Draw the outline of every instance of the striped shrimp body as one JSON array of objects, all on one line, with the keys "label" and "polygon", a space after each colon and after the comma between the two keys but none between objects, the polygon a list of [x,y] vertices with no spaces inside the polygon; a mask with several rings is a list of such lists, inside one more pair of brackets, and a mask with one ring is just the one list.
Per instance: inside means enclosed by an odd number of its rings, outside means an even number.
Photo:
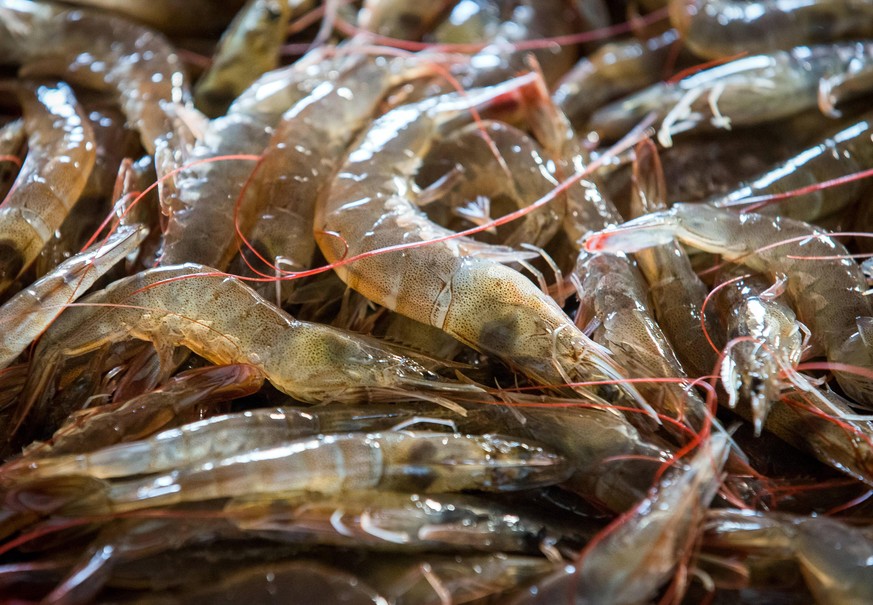
[{"label": "striped shrimp body", "polygon": [[[492,435],[473,436],[460,434],[398,431],[382,433],[358,433],[323,435],[291,441],[278,446],[180,467],[170,472],[139,479],[108,483],[84,477],[69,477],[70,481],[80,483],[82,490],[94,490],[90,496],[77,499],[67,505],[66,511],[124,511],[220,498],[303,490],[326,494],[365,489],[437,492],[473,489],[500,491],[524,489],[557,483],[566,478],[571,470],[564,458],[529,442]],[[13,490],[9,501],[25,508],[36,501],[28,497],[43,490],[51,493],[57,478],[26,483]]]},{"label": "striped shrimp body", "polygon": [[[520,273],[495,261],[495,250],[463,238],[430,242],[453,233],[429,221],[417,207],[414,177],[424,156],[438,137],[453,126],[471,122],[470,109],[515,110],[526,102],[532,112],[546,96],[539,79],[529,75],[493,87],[471,91],[462,96],[452,94],[397,108],[376,121],[352,152],[338,174],[325,201],[316,213],[316,228],[340,237],[319,237],[319,245],[329,262],[395,245],[419,242],[427,245],[376,255],[337,267],[338,274],[348,285],[369,299],[420,322],[435,326],[475,349],[492,354],[541,383],[556,384],[595,379],[622,380],[622,374],[605,351],[586,337],[551,299]],[[645,406],[632,387],[624,383],[619,388]],[[558,135],[551,140],[553,150],[563,139]],[[615,387],[600,389],[601,393],[615,394]],[[588,397],[593,392],[580,389]]]}]

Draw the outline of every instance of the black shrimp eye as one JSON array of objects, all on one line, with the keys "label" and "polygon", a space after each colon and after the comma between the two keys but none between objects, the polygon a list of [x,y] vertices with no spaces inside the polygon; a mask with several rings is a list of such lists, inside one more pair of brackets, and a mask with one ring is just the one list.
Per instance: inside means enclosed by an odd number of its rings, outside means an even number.
[{"label": "black shrimp eye", "polygon": [[435,373],[431,371],[425,371],[424,376],[425,379],[429,381],[439,381],[440,377]]}]

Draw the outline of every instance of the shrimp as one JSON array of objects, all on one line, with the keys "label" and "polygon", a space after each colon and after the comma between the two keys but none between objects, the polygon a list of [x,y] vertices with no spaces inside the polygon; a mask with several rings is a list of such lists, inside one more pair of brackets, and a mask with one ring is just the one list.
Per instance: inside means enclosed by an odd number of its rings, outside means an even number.
[{"label": "shrimp", "polygon": [[[873,115],[868,115],[849,126],[830,133],[788,159],[724,194],[715,196],[708,201],[714,205],[721,207],[737,207],[755,203],[755,199],[812,186],[818,183],[873,168],[873,153],[869,144],[873,131]],[[811,222],[839,212],[860,198],[869,189],[865,181],[856,181],[836,187],[828,187],[819,189],[762,207],[757,211],[763,214],[777,214],[784,217]]]},{"label": "shrimp", "polygon": [[[571,276],[577,289],[580,306],[575,320],[578,325],[598,325],[593,337],[614,354],[618,363],[634,378],[648,378],[652,376],[682,380],[687,377],[668,340],[655,320],[647,299],[645,283],[630,259],[622,255],[606,255],[580,250]],[[597,229],[621,221],[618,212],[611,200],[603,195],[601,185],[595,179],[588,179],[569,190],[564,229],[578,251],[580,236],[590,229]],[[689,383],[654,381],[648,384],[642,383],[638,388],[657,412],[682,420],[687,418],[692,426],[699,427],[709,415],[704,403]],[[582,150],[569,145],[565,165],[575,168],[586,158]]]},{"label": "shrimp", "polygon": [[261,535],[296,541],[316,541],[320,544],[416,552],[440,550],[499,552],[537,554],[538,547],[554,552],[569,545],[583,543],[593,535],[595,530],[592,523],[580,523],[562,527],[513,507],[507,507],[480,497],[445,494],[421,495],[371,491],[355,491],[339,495],[318,497],[308,493],[283,494],[235,498],[225,505],[224,512],[233,523],[245,531],[256,531]]},{"label": "shrimp", "polygon": [[[120,443],[103,447],[90,447],[83,453],[64,453],[70,447],[62,442],[60,447],[53,447],[43,455],[32,456],[28,450],[25,456],[6,465],[2,470],[6,477],[15,479],[17,475],[24,474],[30,478],[38,478],[79,474],[102,479],[167,472],[179,466],[203,463],[215,458],[225,458],[275,446],[290,440],[318,435],[319,416],[302,410],[280,409],[260,409],[240,413],[218,416],[160,432],[146,439],[138,440],[131,436]],[[171,393],[180,389],[161,389]]]},{"label": "shrimp", "polygon": [[669,471],[638,506],[605,530],[589,547],[574,566],[567,566],[510,601],[513,605],[566,602],[569,594],[575,596],[570,602],[578,604],[623,603],[647,603],[683,561],[703,522],[705,512],[721,481],[720,474],[729,450],[726,437],[716,435],[706,442],[686,466],[681,463]]},{"label": "shrimp", "polygon": [[[356,63],[356,67],[343,73],[333,82],[325,82],[284,113],[270,140],[247,194],[262,218],[253,228],[252,239],[269,260],[297,269],[309,268],[316,245],[312,233],[315,208],[340,165],[346,148],[360,130],[366,126],[385,95],[395,86],[433,73],[433,65],[419,59],[395,59],[375,58]],[[293,281],[287,280],[281,287],[281,301],[285,302],[290,294]],[[332,115],[332,120],[324,120],[324,115]]]},{"label": "shrimp", "polygon": [[[117,199],[112,196],[120,165],[124,158],[139,153],[141,149],[137,134],[124,127],[124,118],[119,109],[112,107],[103,107],[91,102],[84,102],[83,110],[93,131],[96,154],[94,165],[83,190],[61,225],[43,247],[33,265],[36,275],[40,277],[53,270],[63,261],[79,252],[94,233],[102,229],[102,224],[110,208],[110,200]],[[127,224],[135,223],[152,224],[142,221],[131,221]]]},{"label": "shrimp", "polygon": [[872,33],[873,8],[867,1],[817,0],[755,0],[751,2],[734,0],[669,0],[670,21],[680,31],[683,41],[694,54],[706,58],[718,58],[744,52],[757,53],[821,42],[830,42],[838,38],[867,37]]},{"label": "shrimp", "polygon": [[[716,302],[727,330],[727,340],[734,343],[725,355],[720,371],[723,385],[729,396],[728,405],[733,409],[741,399],[751,407],[756,435],[760,434],[771,405],[778,400],[783,383],[782,372],[792,375],[802,353],[803,335],[794,313],[787,305],[766,295],[771,285],[761,277],[739,274],[735,271],[722,272],[720,279],[726,281],[719,290]],[[806,382],[798,376],[792,379]]]},{"label": "shrimp", "polygon": [[[475,489],[495,492],[525,489],[558,483],[567,477],[571,469],[564,458],[530,442],[493,435],[472,435],[404,431],[400,432],[332,434],[287,441],[281,445],[179,467],[164,474],[107,483],[92,478],[73,476],[64,481],[54,478],[20,483],[8,493],[7,504],[25,510],[57,509],[69,514],[133,511],[151,507],[239,496],[303,490],[326,494],[365,489],[435,492]],[[75,498],[68,497],[77,489],[81,491]]]},{"label": "shrimp", "polygon": [[[448,239],[396,252],[379,254],[336,267],[337,274],[351,287],[375,302],[425,324],[436,326],[472,348],[494,355],[541,383],[553,385],[582,380],[607,378],[619,381],[619,389],[650,410],[631,385],[621,384],[622,375],[605,352],[582,333],[554,302],[517,271],[475,254],[483,245],[464,239]],[[415,205],[416,191],[413,180],[421,159],[438,135],[453,123],[469,121],[469,108],[514,107],[528,95],[545,95],[535,76],[525,76],[501,85],[457,95],[439,97],[395,109],[376,121],[347,159],[333,183],[324,203],[317,209],[316,226],[319,231],[336,233],[341,237],[319,238],[319,247],[330,262],[400,243],[425,242],[452,234],[426,219]],[[605,394],[616,392],[614,387],[598,390]],[[578,389],[583,395],[592,396],[592,390]]]},{"label": "shrimp", "polygon": [[28,134],[28,153],[10,194],[0,208],[0,293],[6,290],[31,264],[62,223],[83,190],[95,160],[93,131],[78,105],[71,89],[64,83],[20,87],[18,91],[24,110],[25,128]]},{"label": "shrimp", "polygon": [[873,542],[855,527],[826,516],[804,517],[786,514],[724,509],[708,511],[703,542],[709,547],[729,549],[732,554],[742,553],[770,558],[793,558],[799,565],[806,584],[820,605],[868,604],[873,598]]},{"label": "shrimp", "polygon": [[128,442],[145,438],[163,428],[161,445],[167,445],[166,430],[197,417],[204,406],[214,407],[218,403],[250,395],[258,391],[263,383],[263,375],[253,367],[242,363],[226,366],[211,366],[183,372],[173,377],[166,385],[123,402],[108,404],[74,413],[49,441],[33,443],[25,449],[23,457],[11,462],[5,467],[0,467],[0,473],[10,472],[35,459],[54,458],[70,454],[81,454],[107,448],[117,443]]},{"label": "shrimp", "polygon": [[554,101],[574,125],[582,126],[593,112],[606,102],[632,93],[659,80],[679,38],[675,29],[670,29],[658,35],[643,41],[631,39],[607,43],[588,56],[582,59],[560,79],[553,94]]},{"label": "shrimp", "polygon": [[21,73],[29,77],[52,74],[85,87],[113,92],[130,124],[139,130],[143,147],[152,155],[158,145],[175,145],[176,125],[170,105],[188,103],[189,97],[184,71],[180,60],[162,35],[118,17],[82,10],[68,10],[53,5],[22,0],[1,0],[0,5],[0,62],[23,65]]},{"label": "shrimp", "polygon": [[216,117],[225,113],[230,103],[262,74],[276,68],[278,64],[280,47],[284,39],[288,23],[292,16],[293,5],[306,5],[306,0],[249,0],[226,30],[218,44],[212,64],[197,82],[194,91],[195,105],[210,117]]},{"label": "shrimp", "polygon": [[675,82],[662,82],[601,108],[593,114],[588,126],[603,138],[614,139],[620,137],[653,110],[661,122],[658,139],[666,148],[671,144],[673,135],[705,127],[729,129],[735,126],[750,126],[785,118],[817,106],[819,81],[824,77],[847,72],[857,62],[868,63],[873,52],[873,43],[842,43],[830,45],[804,46],[782,51],[743,57],[702,71]]},{"label": "shrimp", "polygon": [[129,254],[140,244],[147,234],[147,229],[140,227],[121,227],[105,241],[96,244],[59,265],[56,269],[10,299],[0,309],[0,368],[6,367],[61,314],[65,305],[71,303],[87,292],[91,285],[118,262]]},{"label": "shrimp", "polygon": [[[786,294],[799,319],[812,333],[811,343],[815,350],[824,350],[830,362],[873,367],[870,350],[866,343],[873,341],[869,328],[873,311],[863,293],[867,288],[862,271],[843,246],[823,230],[799,221],[750,213],[740,215],[705,204],[676,204],[670,210],[650,214],[590,236],[585,245],[590,250],[631,252],[669,242],[675,238],[708,252],[721,254],[726,260],[743,264],[776,280],[786,275]],[[865,377],[841,372],[835,372],[838,381],[847,394],[861,405],[873,406],[873,381]]]},{"label": "shrimp", "polygon": [[[717,356],[701,330],[704,309],[703,305],[709,291],[693,269],[690,260],[682,247],[676,243],[671,243],[638,251],[635,256],[638,265],[649,285],[649,292],[659,324],[673,347],[682,367],[696,377],[709,375],[716,368]],[[666,182],[654,144],[639,144],[637,148],[633,171],[630,210],[636,217],[666,209]],[[721,344],[722,329],[719,318],[711,309],[704,319],[714,342]]]},{"label": "shrimp", "polygon": [[481,398],[484,394],[479,387],[442,380],[414,360],[393,352],[377,341],[325,326],[297,321],[256,294],[253,290],[235,278],[216,275],[214,270],[194,263],[175,267],[153,269],[115,282],[63,314],[43,337],[34,355],[28,400],[17,416],[20,421],[38,399],[42,406],[53,390],[52,379],[59,361],[82,355],[111,343],[136,339],[152,341],[167,366],[174,347],[185,346],[215,364],[248,363],[260,369],[275,387],[301,401],[311,402],[328,400],[357,401],[362,395],[385,396],[392,393],[397,399],[426,397],[459,410],[458,406],[435,394],[441,391]]}]

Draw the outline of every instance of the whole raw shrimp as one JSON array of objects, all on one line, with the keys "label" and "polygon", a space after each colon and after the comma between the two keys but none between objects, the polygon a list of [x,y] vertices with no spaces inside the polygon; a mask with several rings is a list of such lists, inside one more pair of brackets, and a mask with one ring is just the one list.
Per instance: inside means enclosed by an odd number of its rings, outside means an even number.
[{"label": "whole raw shrimp", "polygon": [[[204,410],[220,409],[224,402],[256,393],[264,383],[263,373],[248,364],[233,364],[224,366],[211,366],[180,372],[165,385],[127,400],[80,410],[70,416],[65,424],[54,433],[49,441],[32,443],[24,450],[23,455],[0,468],[0,473],[5,473],[30,461],[50,457],[56,460],[63,455],[77,455],[109,447],[115,444],[144,439],[161,430],[165,431],[180,424],[188,423],[200,417]],[[166,439],[160,445],[167,446]]]},{"label": "whole raw shrimp", "polygon": [[655,112],[661,122],[658,137],[663,146],[670,146],[673,135],[696,129],[709,128],[726,128],[756,125],[784,118],[817,106],[821,78],[851,72],[855,64],[868,64],[873,56],[873,44],[865,42],[793,47],[793,49],[743,57],[699,72],[675,82],[661,82],[601,108],[592,115],[588,127],[608,139],[619,138],[651,111]]},{"label": "whole raw shrimp", "polygon": [[67,9],[57,5],[19,0],[1,0],[0,5],[0,62],[22,65],[21,73],[27,75],[54,75],[89,88],[113,92],[130,124],[139,130],[144,148],[153,154],[158,143],[174,140],[175,120],[171,105],[189,102],[189,94],[181,61],[163,36],[149,29],[116,16],[79,9]]},{"label": "whole raw shrimp", "polygon": [[59,228],[84,189],[95,160],[95,150],[93,132],[72,91],[65,83],[22,86],[18,91],[24,110],[25,129],[28,134],[28,152],[11,192],[0,208],[0,294],[30,266],[44,246]]},{"label": "whole raw shrimp", "polygon": [[287,535],[290,540],[351,547],[414,552],[453,550],[457,552],[473,551],[536,554],[539,547],[557,554],[558,549],[590,538],[597,526],[585,522],[567,523],[551,522],[522,508],[513,507],[480,497],[454,494],[412,494],[365,490],[348,492],[338,495],[319,496],[304,492],[235,498],[225,505],[224,512],[237,527],[271,537]]},{"label": "whole raw shrimp", "polygon": [[683,41],[693,53],[705,58],[715,58],[743,53],[764,52],[818,42],[829,42],[840,38],[869,36],[873,31],[873,5],[864,0],[755,0],[750,2],[742,0],[670,0],[669,5],[671,22],[680,31]]},{"label": "whole raw shrimp", "polygon": [[[326,494],[365,489],[435,492],[475,489],[487,491],[512,491],[554,484],[566,478],[571,470],[563,457],[528,441],[491,435],[397,431],[398,432],[331,434],[293,440],[263,449],[253,448],[237,455],[180,466],[167,473],[109,483],[81,476],[22,482],[8,492],[7,504],[25,510],[63,510],[67,513],[86,512],[120,512],[167,505],[239,496],[303,490]],[[80,497],[69,498],[69,494],[77,490]]]},{"label": "whole raw shrimp", "polygon": [[[675,238],[708,252],[721,254],[726,260],[743,264],[776,280],[785,275],[785,291],[799,319],[812,333],[811,345],[826,352],[830,362],[873,368],[870,348],[866,343],[873,342],[873,310],[864,294],[867,288],[864,276],[856,262],[849,257],[847,250],[824,230],[799,221],[751,213],[737,214],[705,204],[676,204],[669,210],[650,214],[592,235],[585,242],[589,250],[630,252],[670,242]],[[836,375],[841,386],[858,404],[873,405],[873,380],[839,370]]]},{"label": "whole raw shrimp", "polygon": [[[375,396],[393,394],[399,399],[429,397],[425,392],[437,393],[441,389],[470,395],[483,394],[479,387],[444,381],[415,361],[391,351],[377,341],[322,325],[299,322],[264,299],[242,282],[201,265],[189,264],[149,270],[116,282],[82,301],[79,306],[68,309],[43,336],[34,354],[28,399],[15,417],[22,422],[36,400],[41,406],[28,420],[35,423],[53,390],[53,378],[60,362],[98,349],[107,344],[135,339],[152,341],[166,366],[176,346],[184,346],[216,364],[248,363],[259,368],[274,386],[302,401],[355,400],[368,393]],[[457,407],[435,394],[435,400]]]},{"label": "whole raw shrimp", "polygon": [[[196,142],[183,152],[161,153],[156,158],[158,173],[174,175],[162,183],[160,193],[162,212],[168,216],[160,262],[164,266],[196,261],[223,270],[236,252],[235,217],[242,233],[246,233],[255,217],[251,205],[252,197],[242,198],[239,209],[235,211],[236,202],[256,166],[252,159],[263,151],[270,139],[271,131],[286,110],[301,99],[307,96],[325,74],[326,66],[321,64],[322,54],[316,51],[279,74],[272,72],[257,80],[243,95],[246,101],[233,106],[226,115],[209,122]],[[250,157],[218,163],[208,161],[218,157],[241,154]],[[282,95],[270,94],[278,87]]]},{"label": "whole raw shrimp", "polygon": [[[397,252],[379,254],[335,267],[338,274],[352,288],[385,307],[441,329],[477,350],[492,354],[541,383],[553,385],[600,378],[621,382],[622,375],[605,352],[585,336],[555,303],[518,272],[487,258],[492,248],[483,256],[476,255],[484,246],[463,238],[426,243],[453,233],[429,221],[416,206],[417,191],[413,180],[422,158],[440,135],[455,124],[470,123],[470,108],[511,110],[534,98],[538,102],[548,98],[536,76],[530,75],[489,88],[439,97],[395,109],[376,121],[349,155],[316,215],[316,229],[338,235],[319,238],[319,245],[329,262],[394,245],[422,242],[426,245]],[[619,387],[647,408],[633,388],[626,384]],[[615,387],[595,390],[607,395],[615,392]],[[560,147],[561,135],[555,135],[553,146]],[[591,390],[579,389],[590,396]]]}]

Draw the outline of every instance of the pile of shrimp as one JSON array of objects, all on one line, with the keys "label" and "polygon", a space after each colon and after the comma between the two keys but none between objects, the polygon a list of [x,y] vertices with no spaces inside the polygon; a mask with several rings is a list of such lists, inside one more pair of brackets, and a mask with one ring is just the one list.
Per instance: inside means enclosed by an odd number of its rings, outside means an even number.
[{"label": "pile of shrimp", "polygon": [[531,604],[873,603],[873,305],[871,298],[873,115],[862,111],[873,90],[873,3],[826,0],[325,0],[68,0],[0,0],[0,603],[192,603]]}]

